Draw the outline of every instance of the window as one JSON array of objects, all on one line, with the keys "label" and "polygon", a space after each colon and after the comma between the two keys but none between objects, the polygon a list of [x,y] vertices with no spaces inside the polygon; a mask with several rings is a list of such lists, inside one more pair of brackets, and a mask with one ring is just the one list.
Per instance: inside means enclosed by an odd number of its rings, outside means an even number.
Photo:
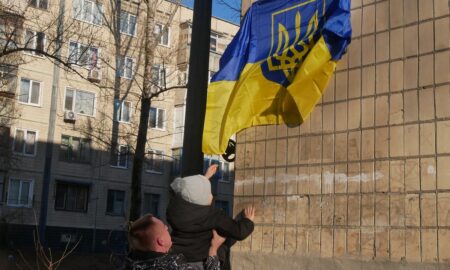
[{"label": "window", "polygon": [[116,190],[108,190],[107,201],[107,206],[106,213],[110,215],[114,215],[123,216],[125,211],[125,193],[124,191]]},{"label": "window", "polygon": [[229,203],[228,201],[216,200],[214,204],[215,208],[218,209],[222,209],[224,212],[225,213],[229,216],[231,216],[230,210]]},{"label": "window", "polygon": [[58,210],[70,211],[81,212],[86,212],[88,203],[89,186],[85,184],[81,184],[64,182],[59,182],[59,180],[56,184],[55,209]]},{"label": "window", "polygon": [[33,189],[33,180],[11,179],[10,178],[8,192],[7,205],[11,206],[24,207],[31,207],[32,203]]},{"label": "window", "polygon": [[206,158],[204,158],[204,171],[205,173],[208,168],[208,167],[214,164],[218,164],[219,165],[217,170],[215,174],[211,177],[211,180],[218,180],[222,178],[222,170],[221,165],[222,165],[220,161],[216,159]]},{"label": "window", "polygon": [[14,144],[13,148],[14,152],[26,155],[35,155],[36,151],[37,143],[37,133],[38,132],[29,130],[23,129],[16,129],[14,140]]},{"label": "window", "polygon": [[9,37],[5,24],[2,22],[0,22],[0,45],[5,46],[7,44]]},{"label": "window", "polygon": [[128,168],[128,146],[126,145],[119,145],[116,155],[114,155],[112,160],[111,161],[111,166],[117,167],[120,168]]},{"label": "window", "polygon": [[184,105],[182,106],[175,106],[174,117],[174,128],[177,130],[181,130],[184,126],[184,120],[185,122],[184,115],[185,111],[185,107]]},{"label": "window", "polygon": [[92,69],[99,66],[98,55],[99,57],[99,49],[95,47],[89,46],[73,41],[72,40],[69,44],[69,63],[74,64],[76,64],[87,68]]},{"label": "window", "polygon": [[164,129],[165,125],[164,127],[165,110],[159,108],[153,107],[150,108],[149,122],[149,126],[152,128],[160,129]]},{"label": "window", "polygon": [[30,6],[37,8],[46,9],[48,8],[48,0],[30,0],[30,2],[29,0]]},{"label": "window", "polygon": [[147,167],[147,172],[152,172],[163,173],[164,171],[164,159],[163,152],[158,150],[151,150],[148,152]]},{"label": "window", "polygon": [[156,85],[160,87],[165,87],[166,85],[166,70],[164,67],[160,66],[153,66],[152,69],[152,82]]},{"label": "window", "polygon": [[[17,78],[16,73],[17,75],[17,71],[15,68],[8,65],[1,65],[0,63],[0,93],[3,92],[11,93],[11,95],[16,92],[17,86]],[[10,103],[9,106],[13,104],[14,103]]]},{"label": "window", "polygon": [[187,71],[185,72],[179,72],[178,77],[178,85],[183,86],[187,84],[188,79],[188,75]]},{"label": "window", "polygon": [[29,30],[26,30],[25,35],[25,39],[24,41],[25,47],[35,51],[28,51],[26,52],[34,55],[43,56],[40,52],[44,51],[46,38],[45,34],[42,32],[37,32]]},{"label": "window", "polygon": [[121,57],[120,56],[119,61],[118,73],[120,77],[130,79],[132,78],[134,69],[135,63],[134,59],[127,57]]},{"label": "window", "polygon": [[131,102],[125,101],[116,100],[117,111],[116,120],[117,121],[128,123],[130,122],[131,116]]},{"label": "window", "polygon": [[137,17],[134,15],[130,13],[123,11],[121,11],[120,18],[120,32],[126,34],[134,36],[136,35],[136,31]]},{"label": "window", "polygon": [[63,134],[61,138],[60,153],[60,161],[71,162],[89,163],[91,155],[90,142],[88,139],[81,138],[64,135]]},{"label": "window", "polygon": [[[0,45],[3,47],[5,46],[10,49],[14,49],[18,47],[17,45],[19,42],[18,33],[21,33],[20,28],[17,22],[16,23],[12,23],[0,20]],[[4,48],[0,48],[1,49],[3,50]]]},{"label": "window", "polygon": [[158,41],[158,44],[161,45],[165,46],[169,46],[169,42],[170,32],[169,27],[165,27],[164,25],[160,24],[156,24],[155,27],[154,33],[157,38],[163,30],[164,28],[164,32],[161,35]]},{"label": "window", "polygon": [[204,169],[205,173],[207,169],[210,165],[217,164],[218,164],[218,168],[217,172],[213,175],[211,179],[213,180],[217,180],[225,182],[227,182],[231,181],[231,175],[229,167],[229,163],[218,160],[218,158],[204,158]]},{"label": "window", "polygon": [[103,6],[95,1],[83,0],[73,0],[73,17],[76,19],[91,23],[98,25],[101,25],[102,21],[103,11]]},{"label": "window", "polygon": [[115,102],[116,109],[116,113],[115,120],[121,122],[129,123],[131,119],[131,102],[127,101],[123,101],[117,100]]},{"label": "window", "polygon": [[41,83],[36,81],[24,78],[22,78],[20,84],[19,102],[26,104],[35,105],[40,105],[40,93]]},{"label": "window", "polygon": [[65,102],[65,111],[73,111],[79,114],[90,116],[94,116],[94,108],[95,94],[89,92],[73,89],[66,89]]},{"label": "window", "polygon": [[145,194],[144,195],[143,207],[144,209],[143,210],[145,214],[149,213],[156,217],[160,217],[159,210],[160,195],[159,194],[155,194],[147,193]]},{"label": "window", "polygon": [[216,34],[211,34],[210,39],[210,51],[216,52],[217,50],[218,35]]},{"label": "window", "polygon": [[172,171],[172,176],[179,176],[181,172],[181,164],[182,152],[182,148],[175,148],[177,149],[172,149],[173,166]]}]

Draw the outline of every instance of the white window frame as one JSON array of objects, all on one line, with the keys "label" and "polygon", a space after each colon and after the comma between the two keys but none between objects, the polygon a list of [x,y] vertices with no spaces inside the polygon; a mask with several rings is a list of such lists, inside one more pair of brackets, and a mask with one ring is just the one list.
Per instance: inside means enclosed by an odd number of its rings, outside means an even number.
[{"label": "white window frame", "polygon": [[[102,26],[103,22],[103,18],[102,15],[104,14],[103,5],[94,0],[74,0],[72,2],[72,17],[76,20],[82,21],[96,26]],[[90,21],[80,17],[84,16],[84,7],[86,2],[91,2],[92,4],[91,13],[92,17]],[[100,11],[100,16],[101,14],[100,20],[101,20],[99,24],[95,23],[94,21],[95,16],[94,13],[94,9],[97,4]],[[74,6],[76,1],[80,2],[80,14],[75,14],[75,8]]]},{"label": "white window frame", "polygon": [[[118,150],[116,154],[117,154],[117,163],[115,164],[111,164],[111,167],[115,168],[124,169],[128,169],[129,161],[129,147],[130,146],[121,144],[122,145],[118,145]],[[125,155],[126,161],[126,165],[124,166],[120,166],[120,162],[121,150],[122,147],[125,147],[126,149],[126,157]]]},{"label": "white window frame", "polygon": [[[41,98],[42,100],[42,82],[40,81],[38,81],[24,77],[20,77],[18,92],[17,99],[20,104],[21,104],[40,107],[42,103]],[[22,85],[22,80],[26,80],[30,81],[30,85],[28,91],[28,101],[26,102],[20,101],[20,96]],[[31,103],[31,93],[33,81],[35,83],[39,83],[39,92],[38,103]]]},{"label": "white window frame", "polygon": [[160,157],[160,161],[158,162],[162,162],[162,166],[161,171],[154,170],[152,169],[148,169],[148,163],[146,167],[146,172],[150,173],[159,174],[164,174],[165,169],[164,166],[164,155],[165,157],[164,151],[155,149],[152,149],[147,151],[147,152],[149,159],[151,154],[151,160],[155,160],[155,156],[158,157]]},{"label": "white window frame", "polygon": [[[39,131],[31,129],[21,128],[15,128],[14,137],[12,146],[12,150],[14,154],[20,155],[24,156],[35,157],[37,152],[37,147],[39,135]],[[29,154],[25,153],[26,141],[26,137],[28,132],[35,132],[36,136],[34,146],[34,152],[33,154]],[[17,132],[19,130],[24,131],[24,144],[23,148],[21,152],[17,152],[15,151],[15,147]]]},{"label": "white window frame", "polygon": [[[78,41],[72,40],[71,39],[68,43],[68,56],[67,58],[71,64],[77,65],[84,68],[91,70],[95,68],[100,68],[100,60],[101,50],[99,47],[91,46],[85,44]],[[85,52],[89,54],[89,50],[94,49],[98,50],[97,51],[97,55],[96,64],[95,66],[90,63],[84,64],[80,62],[81,56],[81,51],[80,46],[84,46],[88,48],[89,49]],[[71,51],[71,43],[76,43],[76,51],[75,62],[70,62],[71,56],[72,58]],[[90,60],[89,58],[88,61]]]},{"label": "white window frame", "polygon": [[[131,80],[135,74],[136,61],[134,58],[126,56],[121,56],[119,62],[118,73],[120,77],[126,79]],[[126,64],[127,60],[131,60],[132,64],[131,69],[131,76],[129,77],[126,76]]]},{"label": "white window frame", "polygon": [[[42,47],[44,51],[47,41],[47,36],[45,33],[36,31],[29,29],[25,29],[24,34],[24,42],[28,43],[29,46],[27,47],[36,50],[37,48],[37,41],[38,33],[42,33],[44,36]],[[45,55],[39,54],[35,51],[24,51],[24,53],[35,56],[43,58],[44,56]],[[27,33],[27,32],[31,32],[33,36],[31,41],[26,39]]]},{"label": "white window frame", "polygon": [[[123,100],[116,100],[115,105],[116,103],[116,102],[120,102],[120,106],[118,106],[117,115],[115,118],[115,121],[122,123],[129,124],[131,123],[132,113],[132,103],[131,101]],[[123,121],[123,111],[124,113],[123,107],[125,103],[128,103],[129,105],[129,121]]]},{"label": "white window frame", "polygon": [[[171,43],[171,30],[169,26],[167,26],[167,44],[162,43],[163,37],[165,35],[161,35],[158,41],[158,45],[161,46],[166,47],[170,47]],[[165,28],[165,26],[164,24],[156,23],[155,26],[154,33],[155,35],[159,35],[161,31]]]},{"label": "white window frame", "polygon": [[[210,41],[209,50],[212,52],[218,52],[218,47],[219,35],[214,33],[211,33],[210,36]],[[215,50],[212,50],[211,45],[211,39],[214,38],[215,40]]]},{"label": "white window frame", "polygon": [[[164,113],[164,118],[167,118],[166,117],[166,113],[168,112],[164,109],[157,107],[151,107],[150,110],[153,108],[156,109],[156,118],[155,127],[151,127],[149,122],[149,126],[152,130],[153,129],[164,131],[166,130],[166,124],[164,119],[162,120],[162,128],[159,128],[158,126],[158,122],[160,111],[163,111]],[[149,116],[149,120],[150,122],[150,118]]]},{"label": "white window frame", "polygon": [[152,83],[160,87],[166,87],[167,85],[166,76],[167,72],[167,68],[161,65],[153,65],[151,70],[154,71],[157,69],[158,75],[158,80],[157,82],[153,81],[153,77],[152,79]]},{"label": "white window frame", "polygon": [[[30,179],[10,178],[8,184],[8,192],[6,201],[8,206],[15,207],[22,207],[31,208],[33,201],[34,184],[34,180]],[[22,197],[21,196],[22,188],[22,183],[24,182],[28,182],[30,183],[30,187],[28,197],[28,204],[13,204],[9,202],[9,200],[11,193],[10,189],[12,185],[11,184],[12,181],[20,181],[19,191],[18,198]]]},{"label": "white window frame", "polygon": [[[119,28],[120,33],[126,35],[134,37],[136,37],[138,24],[138,16],[134,14],[127,11],[122,10],[121,12],[123,12],[127,14],[127,25],[129,26],[130,22],[130,17],[135,17],[136,21],[134,31],[134,33],[124,32],[122,30],[122,22],[120,22],[120,30]],[[121,20],[121,15],[120,18]],[[128,28],[129,31],[129,27]]]},{"label": "white window frame", "polygon": [[[64,111],[72,111],[78,115],[89,117],[94,117],[96,116],[96,112],[97,94],[94,92],[88,91],[70,87],[66,87],[65,89],[64,98],[64,104],[63,102]],[[75,106],[76,98],[76,93],[78,92],[82,92],[89,93],[94,95],[93,114],[93,115],[86,114],[82,113],[79,113],[74,110]],[[66,100],[67,90],[73,90],[75,94],[74,95],[72,103],[72,108],[71,110],[67,110],[65,107],[66,103],[65,105]]]}]

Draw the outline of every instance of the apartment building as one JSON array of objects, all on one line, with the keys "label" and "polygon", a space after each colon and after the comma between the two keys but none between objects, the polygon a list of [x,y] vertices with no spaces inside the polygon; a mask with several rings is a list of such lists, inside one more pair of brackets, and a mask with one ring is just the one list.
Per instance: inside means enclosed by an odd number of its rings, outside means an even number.
[{"label": "apartment building", "polygon": [[[175,88],[152,99],[151,103],[144,169],[142,176],[142,211],[164,218],[170,181],[178,174],[182,149],[186,88],[193,10],[183,6],[176,7],[173,2],[162,2],[150,9],[138,0],[121,1],[113,7],[107,1],[73,0],[58,1],[54,0],[15,1],[2,0],[1,14],[11,14],[0,19],[0,47],[15,46],[8,42],[8,29],[15,26],[14,39],[27,50],[1,57],[0,66],[2,78],[0,97],[11,109],[8,114],[0,114],[3,122],[1,130],[2,146],[0,173],[0,216],[7,224],[8,241],[16,245],[28,245],[33,241],[32,232],[40,218],[42,209],[46,212],[46,240],[53,247],[80,240],[80,248],[86,250],[105,250],[124,243],[122,234],[129,208],[132,159],[140,117],[140,106],[143,93],[146,30],[154,35],[155,43],[151,50],[151,93],[171,87]],[[217,207],[223,208],[231,214],[233,185],[233,165],[225,162],[218,156],[205,157],[205,167],[212,163],[220,164],[220,170],[213,181]],[[210,76],[218,69],[218,60],[239,26],[217,18],[212,18],[210,65]],[[149,24],[146,18],[150,11],[156,17],[155,22]],[[64,64],[54,65],[58,57],[63,60]],[[47,171],[50,175],[47,189],[45,182]],[[37,53],[31,49],[39,49],[50,54]]]}]

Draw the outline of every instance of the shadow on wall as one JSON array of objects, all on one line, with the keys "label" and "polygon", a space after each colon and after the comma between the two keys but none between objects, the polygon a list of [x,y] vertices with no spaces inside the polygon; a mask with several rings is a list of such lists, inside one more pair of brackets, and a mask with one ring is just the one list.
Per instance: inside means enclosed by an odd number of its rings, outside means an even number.
[{"label": "shadow on wall", "polygon": [[[125,145],[120,145],[112,156],[110,151],[94,149],[90,140],[81,137],[61,135],[61,144],[53,144],[53,157],[48,195],[47,222],[45,242],[48,246],[57,250],[64,249],[68,242],[73,243],[80,242],[76,251],[93,252],[126,252],[126,231],[131,195],[132,154]],[[34,248],[34,234],[41,210],[45,160],[46,143],[38,140],[43,135],[34,130],[18,129],[10,131],[13,136],[0,142],[2,151],[0,167],[0,245],[5,248]],[[141,192],[142,200],[141,213],[150,213],[164,219],[169,196],[169,185],[179,171],[177,159],[157,150],[148,150],[142,174],[142,185]],[[224,182],[216,177],[213,181],[213,194],[217,194]],[[223,197],[219,197],[217,207],[226,209],[228,214],[232,214],[232,204],[224,206]],[[232,191],[232,180],[224,184]]]},{"label": "shadow on wall", "polygon": [[[80,137],[61,135],[61,144],[53,144],[53,158],[48,196],[46,238],[47,245],[57,250],[65,247],[68,242],[73,243],[80,241],[77,251],[94,252],[126,252],[126,225],[130,205],[131,191],[132,154],[122,146],[112,155],[107,151],[91,148],[92,141]],[[22,129],[11,130],[12,137],[0,141],[0,248],[34,248],[34,233],[41,209],[45,159],[46,143],[38,140],[38,131]],[[157,151],[148,150],[143,168],[141,193],[142,199],[142,213],[149,213],[164,218],[169,185],[173,178],[172,174],[174,164],[173,159]]]}]

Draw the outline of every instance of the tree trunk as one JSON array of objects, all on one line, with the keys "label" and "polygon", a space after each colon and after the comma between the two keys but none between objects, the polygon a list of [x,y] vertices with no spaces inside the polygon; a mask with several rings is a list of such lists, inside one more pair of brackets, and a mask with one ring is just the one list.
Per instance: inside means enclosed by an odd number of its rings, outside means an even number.
[{"label": "tree trunk", "polygon": [[138,129],[138,133],[133,161],[132,177],[131,182],[131,200],[129,221],[133,221],[139,218],[141,213],[141,204],[142,198],[141,194],[142,178],[142,174],[145,158],[147,135],[151,102],[151,92],[152,88],[151,73],[153,61],[153,52],[155,40],[153,35],[153,31],[155,22],[154,13],[154,5],[153,1],[146,1],[147,9],[145,28],[144,75],[141,104],[141,109],[140,120]]},{"label": "tree trunk", "polygon": [[115,66],[116,68],[114,76],[114,87],[113,110],[112,128],[111,135],[111,139],[110,160],[116,160],[119,142],[119,122],[117,118],[119,109],[115,101],[120,100],[121,79],[118,71],[120,63],[121,49],[122,42],[121,41],[120,24],[121,0],[116,0],[114,6],[113,23],[114,23],[113,30],[115,45]]},{"label": "tree trunk", "polygon": [[141,104],[141,111],[140,120],[137,139],[134,157],[132,173],[131,194],[131,198],[130,215],[129,220],[134,221],[140,217],[142,196],[141,197],[142,174],[143,167],[145,159],[145,150],[146,144],[149,114],[151,103],[150,98],[143,98]]}]

